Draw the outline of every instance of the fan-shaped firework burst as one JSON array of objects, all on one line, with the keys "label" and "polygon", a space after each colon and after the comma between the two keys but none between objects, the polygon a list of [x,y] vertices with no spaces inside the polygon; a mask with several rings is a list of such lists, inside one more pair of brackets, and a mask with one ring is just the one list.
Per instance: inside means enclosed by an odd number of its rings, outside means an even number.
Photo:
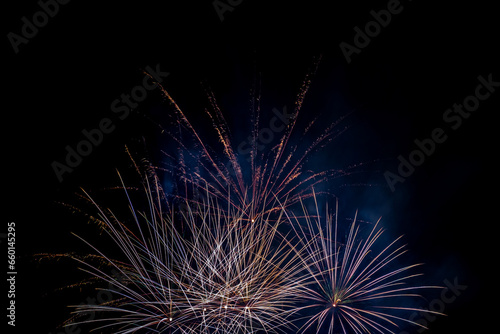
[{"label": "fan-shaped firework burst", "polygon": [[[304,99],[311,83],[311,78],[318,66],[319,59],[307,74],[296,97],[293,108],[284,108],[281,130],[273,133],[277,140],[268,143],[270,147],[263,149],[259,143],[262,127],[259,87],[255,83],[251,92],[249,116],[252,127],[245,150],[245,157],[241,156],[238,144],[233,143],[230,129],[213,93],[207,89],[209,105],[205,112],[214,131],[213,136],[221,146],[219,151],[209,147],[203,137],[195,128],[189,118],[164,87],[158,83],[162,93],[172,110],[173,130],[161,126],[163,132],[168,134],[177,145],[178,154],[174,157],[164,152],[169,158],[162,169],[174,176],[174,180],[183,195],[194,201],[202,188],[202,194],[206,188],[211,195],[223,200],[230,200],[231,205],[248,214],[248,218],[282,209],[275,202],[276,197],[287,206],[295,204],[301,199],[311,196],[310,188],[324,181],[352,173],[361,164],[339,169],[328,169],[317,171],[305,170],[305,164],[311,153],[323,147],[344,131],[340,126],[345,117],[339,117],[338,121],[325,128],[310,144],[304,147],[292,142],[291,137],[302,138],[311,132],[317,119],[310,120],[304,128],[299,128],[297,123]],[[186,196],[186,189],[192,189],[190,195]]]},{"label": "fan-shaped firework burst", "polygon": [[407,306],[411,299],[420,296],[415,292],[421,289],[440,288],[436,286],[413,285],[407,282],[420,275],[410,273],[418,264],[399,267],[395,261],[406,252],[405,247],[396,245],[401,237],[385,245],[381,238],[384,230],[378,227],[378,221],[364,237],[360,231],[360,227],[355,216],[345,238],[340,238],[338,230],[338,205],[335,216],[327,213],[322,220],[315,197],[315,212],[311,215],[303,205],[304,214],[300,218],[294,217],[292,227],[300,238],[301,249],[307,256],[300,255],[308,278],[303,279],[301,296],[307,304],[299,308],[308,313],[307,320],[300,330],[304,332],[313,330],[317,333],[396,333],[393,329],[398,327],[398,323],[406,322],[423,327],[421,324],[411,321],[406,317],[393,314],[414,311],[442,314],[437,312]]},{"label": "fan-shaped firework burst", "polygon": [[292,248],[282,238],[276,229],[282,220],[281,216],[271,222],[263,215],[250,224],[242,217],[247,213],[231,210],[223,212],[217,203],[210,200],[195,207],[188,203],[185,211],[178,216],[164,213],[158,183],[150,187],[148,183],[145,190],[148,200],[149,210],[145,213],[136,212],[130,202],[137,232],[119,222],[113,214],[100,209],[100,215],[104,228],[124,255],[124,261],[113,260],[94,248],[107,267],[119,271],[121,278],[117,280],[105,270],[80,259],[89,273],[113,286],[116,300],[100,305],[84,305],[77,308],[76,313],[99,312],[102,316],[92,321],[105,323],[100,327],[112,326],[116,334],[134,333],[142,329],[150,333],[254,333],[258,331],[268,333],[292,326],[287,317],[293,312],[292,303],[297,293],[298,285],[293,279],[301,268]]}]

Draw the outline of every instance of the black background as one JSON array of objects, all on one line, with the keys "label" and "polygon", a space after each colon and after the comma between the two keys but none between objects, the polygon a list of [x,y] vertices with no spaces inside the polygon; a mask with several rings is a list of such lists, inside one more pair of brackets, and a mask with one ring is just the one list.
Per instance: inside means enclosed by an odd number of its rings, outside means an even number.
[{"label": "black background", "polygon": [[[142,81],[142,70],[149,65],[170,73],[164,84],[180,106],[196,117],[206,103],[200,81],[208,84],[217,96],[222,109],[235,126],[247,114],[249,90],[256,72],[262,75],[263,112],[293,106],[294,97],[314,59],[323,56],[304,103],[303,113],[330,121],[352,111],[349,130],[312,160],[323,168],[346,166],[356,162],[368,162],[366,186],[356,186],[351,178],[341,181],[340,199],[369,219],[382,217],[391,235],[404,234],[414,261],[427,263],[423,268],[430,281],[442,285],[445,278],[468,286],[455,302],[446,306],[447,315],[429,324],[431,333],[473,333],[495,324],[497,220],[498,178],[498,112],[500,88],[488,99],[455,131],[447,129],[448,139],[392,193],[384,182],[383,171],[397,171],[398,155],[407,156],[415,148],[413,140],[427,138],[435,127],[444,127],[443,112],[474,92],[479,74],[500,81],[498,38],[500,19],[492,4],[485,2],[437,2],[418,0],[401,2],[403,9],[348,65],[338,45],[343,41],[352,45],[355,25],[362,28],[371,19],[370,11],[387,8],[387,1],[302,1],[244,1],[220,20],[210,0],[206,1],[72,2],[59,7],[59,11],[16,55],[6,36],[9,32],[20,33],[23,15],[29,18],[40,9],[36,1],[21,1],[4,6],[3,139],[3,233],[9,221],[16,222],[18,270],[16,291],[17,325],[14,332],[58,333],[57,326],[69,316],[68,304],[80,304],[88,295],[53,292],[56,288],[75,282],[76,272],[69,263],[38,263],[32,259],[35,253],[85,250],[71,231],[93,238],[93,227],[58,204],[80,188],[91,189],[117,182],[115,170],[127,165],[122,149],[132,136],[149,136],[155,128],[135,114],[120,123],[88,157],[59,183],[50,164],[64,159],[66,145],[75,145],[81,138],[81,130],[95,127],[103,117],[113,117],[109,104]],[[148,102],[138,108],[142,116],[155,111],[155,102]],[[355,212],[346,208],[346,215]]]}]

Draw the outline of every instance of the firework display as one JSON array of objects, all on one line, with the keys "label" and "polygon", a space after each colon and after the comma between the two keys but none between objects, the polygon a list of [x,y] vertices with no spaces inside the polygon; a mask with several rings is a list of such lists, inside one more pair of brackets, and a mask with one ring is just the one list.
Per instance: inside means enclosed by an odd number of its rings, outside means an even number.
[{"label": "firework display", "polygon": [[57,0],[7,1],[4,21],[5,95],[3,126],[3,220],[0,241],[4,255],[4,334],[34,333],[51,334],[247,334],[376,334],[475,333],[496,326],[493,268],[486,265],[496,252],[495,210],[496,161],[500,83],[497,12],[493,2],[431,2],[406,0],[366,1],[287,1],[241,0],[101,2]]},{"label": "firework display", "polygon": [[[419,290],[439,287],[411,283],[421,274],[413,272],[418,265],[399,265],[405,248],[399,245],[400,238],[386,243],[382,238],[383,230],[377,221],[369,231],[362,231],[356,217],[349,223],[340,223],[338,210],[321,212],[314,188],[328,178],[347,172],[330,170],[303,174],[303,167],[308,155],[335,135],[335,124],[329,127],[304,151],[290,145],[290,139],[309,81],[307,76],[295,102],[295,109],[285,132],[266,154],[260,153],[255,142],[258,131],[259,107],[255,107],[249,183],[245,175],[245,166],[241,164],[231,142],[228,127],[214,97],[208,94],[213,112],[207,112],[224,150],[222,155],[217,155],[208,147],[169,93],[161,86],[161,90],[176,116],[177,126],[185,130],[199,151],[193,154],[186,141],[167,131],[179,146],[179,152],[196,156],[197,164],[188,164],[181,155],[177,162],[156,166],[143,159],[143,164],[137,163],[131,151],[127,150],[142,184],[140,190],[126,186],[120,175],[120,188],[126,195],[129,214],[123,217],[110,208],[103,207],[86,192],[83,196],[98,210],[94,220],[111,243],[112,256],[84,238],[78,237],[92,249],[91,254],[86,256],[60,255],[75,259],[83,271],[89,274],[93,283],[106,283],[113,298],[102,303],[77,305],[66,326],[78,325],[119,334],[142,333],[395,333],[400,324],[409,323],[425,328],[422,324],[407,319],[407,313],[414,311],[442,314],[412,306]],[[177,176],[181,191],[170,195],[163,187],[158,171]],[[307,208],[306,201],[313,201],[313,213]],[[136,202],[130,193],[132,188],[141,203]],[[97,314],[91,319],[84,319],[88,313]]]},{"label": "firework display", "polygon": [[[327,215],[323,225],[320,215],[307,213],[291,217],[284,208],[274,219],[270,214],[248,221],[242,212],[225,210],[212,199],[193,207],[188,202],[184,207],[186,211],[175,214],[163,212],[160,194],[157,183],[144,189],[150,209],[147,213],[132,211],[136,232],[120,223],[115,216],[100,209],[100,217],[104,229],[124,256],[124,261],[114,260],[94,247],[95,255],[102,261],[100,266],[94,266],[92,262],[76,258],[92,276],[115,287],[109,291],[116,297],[112,301],[97,305],[81,305],[76,308],[76,315],[68,324],[82,324],[88,322],[96,329],[111,328],[113,333],[134,333],[144,329],[151,333],[275,333],[305,332],[312,329],[317,333],[334,333],[340,330],[344,333],[372,332],[393,333],[399,322],[412,322],[401,315],[393,315],[392,311],[420,311],[438,314],[442,313],[405,306],[404,299],[418,297],[417,290],[440,287],[430,286],[408,285],[406,281],[421,275],[408,273],[417,265],[398,267],[391,264],[405,252],[403,246],[396,246],[398,239],[384,246],[380,252],[374,252],[373,246],[384,232],[375,224],[364,240],[360,235],[356,219],[350,225],[347,240],[341,242],[338,236],[337,216]],[[92,321],[78,322],[79,315],[95,312],[101,315]],[[282,224],[292,227],[293,233],[283,234],[278,231]],[[119,279],[109,273],[110,268],[119,273]],[[398,303],[377,303],[394,298]],[[300,328],[293,320],[306,320]]]}]

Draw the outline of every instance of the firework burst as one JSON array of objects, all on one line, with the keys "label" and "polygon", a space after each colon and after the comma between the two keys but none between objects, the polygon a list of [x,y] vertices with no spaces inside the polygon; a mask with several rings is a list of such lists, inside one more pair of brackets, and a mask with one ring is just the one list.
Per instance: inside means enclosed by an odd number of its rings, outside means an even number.
[{"label": "firework burst", "polygon": [[336,208],[335,215],[328,214],[322,219],[319,213],[316,197],[314,195],[315,213],[309,214],[303,204],[302,209],[305,214],[298,217],[290,215],[294,222],[291,226],[299,237],[302,252],[308,255],[298,254],[304,266],[305,277],[302,281],[301,297],[305,302],[305,306],[298,307],[303,311],[307,311],[306,321],[301,328],[301,332],[314,330],[319,333],[395,333],[394,328],[398,328],[398,323],[405,322],[422,327],[421,324],[408,320],[408,316],[394,315],[406,312],[422,312],[442,314],[428,310],[404,306],[412,303],[411,298],[421,297],[416,292],[421,289],[442,288],[437,286],[411,285],[409,281],[421,275],[411,273],[419,264],[399,267],[396,262],[406,251],[404,246],[398,246],[401,237],[387,244],[381,239],[384,230],[379,227],[379,220],[364,237],[355,216],[345,237],[340,240],[338,221],[338,202]]},{"label": "firework burst", "polygon": [[303,128],[298,127],[298,121],[303,102],[311,84],[311,78],[317,70],[319,59],[317,59],[305,77],[297,95],[292,109],[288,115],[282,131],[274,133],[277,139],[271,143],[265,150],[258,146],[261,127],[260,87],[256,82],[251,92],[249,115],[252,126],[244,157],[238,150],[239,145],[235,145],[228,125],[213,93],[207,88],[208,107],[204,110],[215,136],[221,148],[216,150],[211,148],[196,129],[189,118],[166,89],[158,83],[163,96],[171,108],[173,120],[173,130],[160,125],[162,132],[167,134],[177,145],[177,156],[163,152],[167,158],[160,169],[172,176],[182,199],[188,198],[193,201],[207,190],[210,194],[222,201],[227,201],[238,210],[246,213],[249,220],[260,214],[281,210],[275,198],[288,207],[311,195],[310,188],[327,180],[348,175],[362,164],[350,166],[343,169],[329,169],[318,171],[305,170],[305,165],[311,153],[321,149],[348,128],[341,125],[346,116],[341,117],[335,122],[323,130],[309,146],[305,147],[293,143],[292,137],[302,138],[311,132],[317,120],[312,120]]},{"label": "firework burst", "polygon": [[[293,303],[299,287],[293,279],[301,269],[293,250],[277,230],[283,220],[281,216],[271,222],[264,216],[257,218],[249,225],[244,217],[246,213],[235,211],[223,211],[215,201],[194,206],[187,201],[185,210],[177,217],[172,213],[163,212],[164,205],[158,183],[151,185],[147,181],[145,190],[149,209],[147,213],[138,213],[129,201],[136,227],[135,231],[121,223],[111,212],[99,208],[99,216],[105,230],[124,256],[122,261],[113,260],[93,246],[94,251],[105,265],[97,266],[83,259],[77,259],[92,276],[113,286],[112,292],[116,297],[113,301],[98,305],[83,305],[76,307],[76,314],[84,315],[94,311],[102,316],[91,321],[99,328],[113,327],[114,333],[125,334],[146,330],[150,333],[253,333],[258,332],[273,333],[292,326],[288,318],[293,312]],[[121,274],[119,280],[102,268],[112,268]]]}]

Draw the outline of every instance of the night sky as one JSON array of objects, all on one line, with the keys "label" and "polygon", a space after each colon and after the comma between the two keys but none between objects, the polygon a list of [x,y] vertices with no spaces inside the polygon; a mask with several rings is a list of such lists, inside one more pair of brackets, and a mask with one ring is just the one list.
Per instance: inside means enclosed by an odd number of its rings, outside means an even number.
[{"label": "night sky", "polygon": [[[210,87],[233,132],[235,144],[248,137],[250,92],[255,77],[260,78],[262,119],[270,119],[273,109],[292,108],[304,77],[321,57],[300,113],[304,123],[317,117],[319,125],[313,134],[293,140],[313,141],[322,128],[346,115],[344,133],[322,150],[313,154],[307,165],[309,169],[343,168],[362,163],[361,172],[328,183],[328,190],[338,196],[343,215],[352,216],[357,208],[362,219],[375,220],[382,216],[383,225],[392,238],[403,234],[410,251],[409,261],[424,262],[425,282],[445,286],[445,280],[467,286],[454,301],[445,305],[444,316],[429,323],[430,333],[473,333],[488,325],[496,329],[497,214],[498,186],[498,112],[500,103],[499,28],[498,11],[488,2],[436,4],[432,1],[302,1],[164,1],[104,4],[73,1],[48,8],[52,15],[36,15],[42,6],[34,0],[4,5],[4,67],[3,132],[4,196],[1,233],[6,233],[8,222],[16,222],[16,326],[13,332],[59,333],[58,325],[70,316],[67,304],[80,304],[88,295],[77,291],[63,293],[54,291],[83,277],[71,262],[36,262],[33,254],[89,251],[71,232],[98,240],[97,229],[58,203],[70,203],[79,189],[98,190],[118,183],[116,171],[131,167],[124,150],[125,145],[138,145],[138,138],[147,142],[150,156],[175,144],[161,134],[156,122],[165,121],[166,106],[157,90],[148,92],[148,97],[127,115],[113,111],[112,102],[142,83],[146,67],[166,72],[162,84],[204,133],[209,132],[200,118],[207,103],[204,87]],[[92,152],[59,180],[52,167],[54,161],[64,162],[67,146],[74,147],[85,137],[81,132],[101,126],[108,131]],[[398,175],[399,164],[412,158],[418,165],[391,188],[386,177]],[[413,153],[421,142],[429,143],[432,137],[435,144],[428,144],[429,154]],[[394,13],[381,24],[372,24],[382,10]],[[36,33],[23,25],[35,18],[42,21]],[[427,306],[440,293],[428,295]],[[7,252],[6,239],[2,238],[2,251]],[[465,103],[460,112],[449,109]],[[9,303],[3,292],[3,306]]]}]

